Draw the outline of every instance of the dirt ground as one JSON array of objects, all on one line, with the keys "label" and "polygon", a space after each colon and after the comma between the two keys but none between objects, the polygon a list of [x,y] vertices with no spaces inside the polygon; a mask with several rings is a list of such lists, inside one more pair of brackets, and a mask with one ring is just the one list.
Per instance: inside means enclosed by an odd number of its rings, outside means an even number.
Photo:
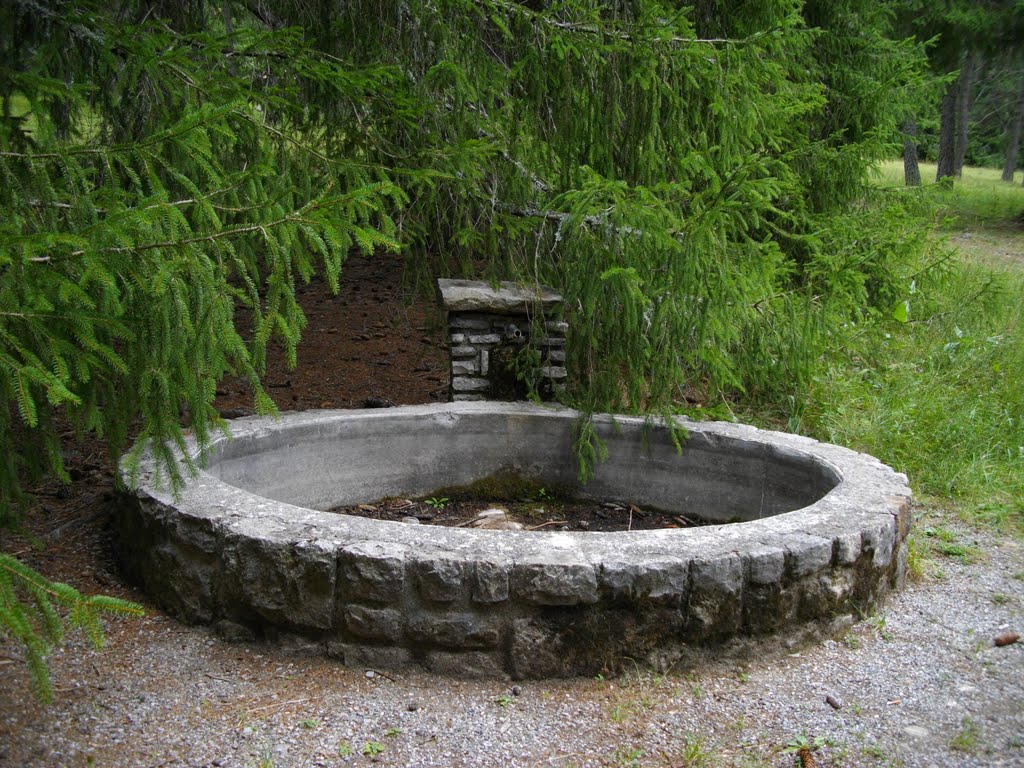
[{"label": "dirt ground", "polygon": [[[928,579],[904,589],[881,614],[863,617],[846,638],[803,648],[778,644],[752,655],[726,650],[702,664],[660,676],[639,670],[625,678],[520,683],[499,680],[459,681],[413,672],[349,669],[294,647],[227,643],[205,628],[180,625],[120,578],[113,562],[107,507],[112,480],[98,445],[84,444],[69,452],[74,482],[69,492],[45,485],[20,537],[7,534],[0,545],[52,578],[68,582],[87,593],[102,592],[142,602],[147,617],[109,621],[107,650],[94,653],[77,634],[50,657],[57,699],[46,709],[31,696],[20,647],[0,641],[0,766],[187,766],[224,768],[382,764],[398,766],[793,766],[787,744],[810,743],[821,766],[925,766],[1024,765],[1024,644],[994,648],[995,634],[1024,628],[1024,551],[1014,542],[953,525],[956,535],[976,558],[941,561]],[[447,363],[441,318],[431,300],[413,300],[392,257],[350,260],[337,299],[315,284],[300,293],[309,321],[295,372],[272,360],[265,382],[281,410],[361,407],[369,398],[401,404],[446,400]],[[243,382],[225,381],[217,402],[224,409],[249,407]]]}]

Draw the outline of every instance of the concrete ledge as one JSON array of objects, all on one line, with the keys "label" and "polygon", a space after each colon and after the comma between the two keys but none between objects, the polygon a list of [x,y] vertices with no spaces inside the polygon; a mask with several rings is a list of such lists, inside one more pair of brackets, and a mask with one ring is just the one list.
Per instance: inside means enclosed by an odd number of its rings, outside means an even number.
[{"label": "concrete ledge", "polygon": [[[611,455],[588,485],[579,487],[571,446],[578,413],[520,403],[462,402],[364,411],[310,412],[232,422],[233,439],[216,442],[208,469],[187,485],[178,500],[152,484],[152,459],[144,459],[138,491],[123,496],[116,515],[123,567],[163,606],[186,621],[243,627],[264,638],[302,635],[345,663],[396,666],[414,664],[445,673],[523,677],[587,675],[620,666],[627,658],[663,667],[705,648],[738,638],[800,633],[874,606],[903,578],[911,493],[905,478],[869,456],[805,438],[732,424],[683,422],[690,436],[678,454],[665,427],[626,417],[594,419]],[[378,521],[316,511],[393,494],[423,495],[443,486],[464,483],[507,469],[603,499],[638,502],[724,522],[709,527],[620,533],[551,533],[458,529]]]}]

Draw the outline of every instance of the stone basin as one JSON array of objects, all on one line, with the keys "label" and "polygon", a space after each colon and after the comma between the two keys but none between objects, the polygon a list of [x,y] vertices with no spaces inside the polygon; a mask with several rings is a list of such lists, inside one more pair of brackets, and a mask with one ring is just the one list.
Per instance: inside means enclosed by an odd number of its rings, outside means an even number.
[{"label": "stone basin", "polygon": [[[818,636],[848,626],[852,614],[870,612],[904,576],[911,493],[905,477],[867,455],[807,438],[740,425],[679,421],[689,433],[679,452],[667,427],[638,418],[599,416],[593,422],[610,455],[582,486],[572,445],[580,415],[567,409],[518,403],[466,402],[372,410],[308,412],[232,422],[233,438],[216,441],[207,466],[177,497],[154,484],[150,457],[144,459],[137,489],[122,496],[116,517],[124,569],[160,604],[184,621],[215,624],[224,635],[283,641],[355,664],[391,669],[412,665],[450,674],[535,678],[612,672],[630,660],[664,669],[711,648],[754,648],[774,639]],[[610,533],[499,531],[403,524],[317,511],[394,495],[415,496],[484,478],[506,470],[598,499],[634,503],[722,522],[704,527]]]}]

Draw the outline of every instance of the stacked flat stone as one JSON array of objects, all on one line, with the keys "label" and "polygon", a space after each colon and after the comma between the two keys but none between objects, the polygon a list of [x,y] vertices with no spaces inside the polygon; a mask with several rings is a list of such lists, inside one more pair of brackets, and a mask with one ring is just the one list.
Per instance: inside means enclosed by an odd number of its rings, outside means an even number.
[{"label": "stacked flat stone", "polygon": [[503,282],[496,288],[485,282],[465,280],[439,279],[438,284],[442,304],[448,315],[450,359],[450,378],[449,399],[453,401],[495,399],[495,369],[492,363],[495,349],[502,344],[519,345],[534,344],[540,353],[540,366],[537,372],[537,389],[543,396],[559,391],[564,387],[567,374],[565,366],[565,347],[568,324],[561,319],[563,298],[547,286],[524,286],[510,282]]}]

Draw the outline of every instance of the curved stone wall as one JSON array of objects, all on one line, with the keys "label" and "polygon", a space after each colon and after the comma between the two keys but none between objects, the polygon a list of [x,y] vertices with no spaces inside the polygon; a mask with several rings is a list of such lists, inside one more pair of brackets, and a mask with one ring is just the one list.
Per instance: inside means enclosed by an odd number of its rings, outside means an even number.
[{"label": "curved stone wall", "polygon": [[628,417],[597,418],[597,430],[608,443],[609,458],[580,492],[604,499],[630,501],[737,524],[605,534],[495,531],[407,525],[315,511],[392,494],[416,495],[509,469],[555,484],[577,485],[577,464],[571,450],[577,414],[569,410],[505,403],[451,403],[364,411],[311,412],[232,423],[234,439],[217,443],[207,469],[176,498],[152,485],[151,464],[145,460],[139,490],[123,498],[117,516],[124,568],[163,606],[186,621],[214,623],[233,636],[298,637],[347,663],[391,667],[415,664],[454,674],[507,674],[520,678],[588,674],[616,668],[628,658],[663,666],[696,649],[738,637],[788,633],[871,608],[903,578],[911,495],[905,478],[869,456],[805,438],[732,424],[683,422],[690,435],[678,453],[667,429]]}]

